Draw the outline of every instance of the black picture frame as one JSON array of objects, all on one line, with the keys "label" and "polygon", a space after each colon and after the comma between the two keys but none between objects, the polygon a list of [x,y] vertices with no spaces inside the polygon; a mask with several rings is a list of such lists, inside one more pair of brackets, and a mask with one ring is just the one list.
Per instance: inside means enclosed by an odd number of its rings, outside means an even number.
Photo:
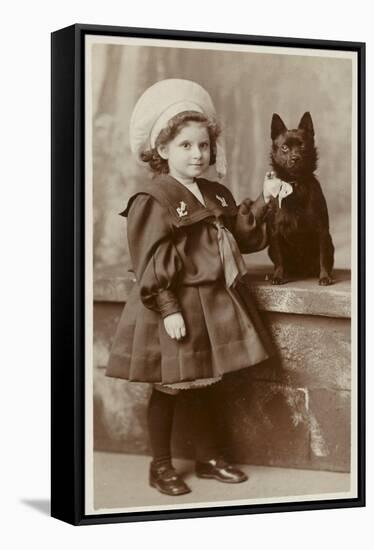
[{"label": "black picture frame", "polygon": [[[52,378],[51,385],[52,399],[51,434],[52,438],[51,461],[51,515],[55,518],[76,525],[186,518],[355,507],[365,506],[365,43],[293,38],[270,37],[171,30],[76,24],[52,33],[52,174]],[[357,53],[357,119],[358,125],[357,180],[359,185],[357,210],[358,260],[357,327],[358,371],[357,388],[358,392],[357,415],[357,498],[247,505],[227,506],[87,515],[84,506],[85,462],[84,458],[85,436],[85,339],[85,266],[84,262],[85,248],[85,123],[85,37],[92,34],[103,36],[130,37],[239,44],[347,51]]]}]

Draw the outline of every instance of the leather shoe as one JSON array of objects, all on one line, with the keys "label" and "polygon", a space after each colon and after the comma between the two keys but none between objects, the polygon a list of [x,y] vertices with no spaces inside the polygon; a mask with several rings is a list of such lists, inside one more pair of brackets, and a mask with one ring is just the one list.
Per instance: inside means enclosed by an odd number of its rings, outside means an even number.
[{"label": "leather shoe", "polygon": [[237,468],[229,464],[222,458],[212,459],[207,462],[196,462],[196,475],[201,478],[214,479],[227,483],[239,483],[248,480],[248,476],[243,472]]},{"label": "leather shoe", "polygon": [[188,486],[179,475],[170,463],[166,463],[156,467],[151,464],[149,478],[150,485],[162,493],[172,496],[176,496],[186,494],[192,492]]}]

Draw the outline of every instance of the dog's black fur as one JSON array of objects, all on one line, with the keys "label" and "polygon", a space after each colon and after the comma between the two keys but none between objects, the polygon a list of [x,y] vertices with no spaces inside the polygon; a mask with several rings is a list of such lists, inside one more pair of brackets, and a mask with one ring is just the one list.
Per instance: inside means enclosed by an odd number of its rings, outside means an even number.
[{"label": "dog's black fur", "polygon": [[279,209],[278,198],[272,198],[267,219],[267,228],[269,243],[268,253],[274,265],[274,271],[271,277],[272,284],[282,284],[290,278],[319,277],[319,285],[328,285],[333,283],[332,274],[334,259],[334,248],[329,230],[329,222],[327,206],[320,184],[314,174],[317,164],[317,152],[314,142],[314,129],[310,112],[305,112],[297,129],[288,130],[279,115],[273,114],[271,125],[271,136],[272,142],[271,161],[273,170],[278,178],[291,184],[293,191],[288,197],[284,198]]}]

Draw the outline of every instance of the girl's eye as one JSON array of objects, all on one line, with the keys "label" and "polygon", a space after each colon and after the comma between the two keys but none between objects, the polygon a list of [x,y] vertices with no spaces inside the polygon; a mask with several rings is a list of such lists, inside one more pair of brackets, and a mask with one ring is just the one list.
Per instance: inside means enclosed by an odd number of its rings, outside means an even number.
[{"label": "girl's eye", "polygon": [[289,149],[287,145],[283,145],[281,148],[281,149],[283,152],[287,152]]},{"label": "girl's eye", "polygon": [[206,142],[201,144],[201,148],[204,150],[207,150],[209,148],[209,144]]},{"label": "girl's eye", "polygon": [[190,143],[188,142],[184,142],[180,145],[185,149],[189,149],[190,147]]}]

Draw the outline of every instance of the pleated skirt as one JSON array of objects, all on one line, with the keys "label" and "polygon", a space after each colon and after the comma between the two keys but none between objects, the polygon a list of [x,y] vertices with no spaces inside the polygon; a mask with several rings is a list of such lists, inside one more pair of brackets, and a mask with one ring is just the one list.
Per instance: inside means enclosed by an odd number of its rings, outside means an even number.
[{"label": "pleated skirt", "polygon": [[257,364],[269,358],[273,351],[270,339],[250,298],[248,288],[240,282],[238,289],[230,290],[223,285],[179,286],[178,297],[186,327],[187,335],[178,341],[169,337],[164,328],[163,320],[159,314],[145,307],[140,299],[138,287],[134,286],[122,313],[114,339],[106,371],[107,376],[139,382],[170,384],[199,379],[210,379]]}]

